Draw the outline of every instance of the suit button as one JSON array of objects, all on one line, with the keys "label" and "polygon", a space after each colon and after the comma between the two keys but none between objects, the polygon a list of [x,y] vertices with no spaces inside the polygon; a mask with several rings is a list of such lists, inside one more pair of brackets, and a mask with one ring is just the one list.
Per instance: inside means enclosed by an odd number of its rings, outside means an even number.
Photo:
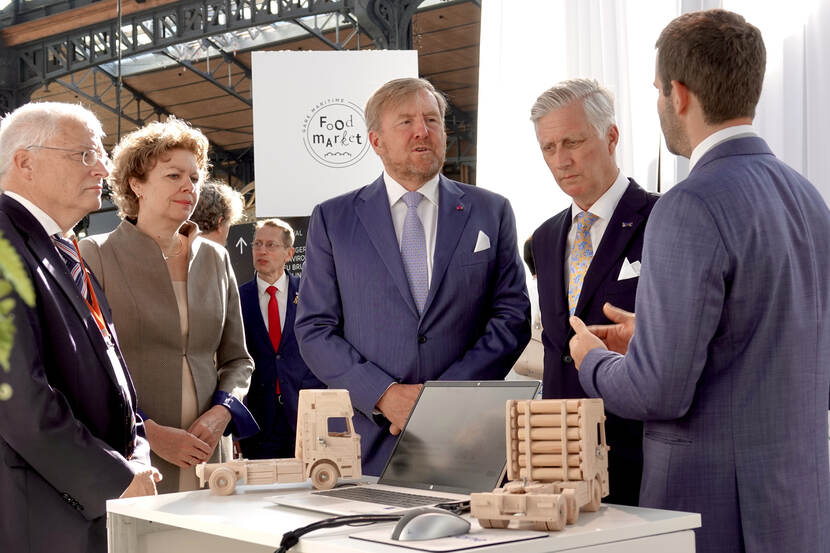
[{"label": "suit button", "polygon": [[279,354],[277,354],[276,357],[276,359],[279,359],[277,360],[281,359],[281,355]]},{"label": "suit button", "polygon": [[419,335],[418,338],[418,342],[419,344],[423,344],[427,342],[427,337],[424,335]]},{"label": "suit button", "polygon": [[568,364],[573,363],[573,358],[568,354],[566,354],[562,356],[562,362]]}]

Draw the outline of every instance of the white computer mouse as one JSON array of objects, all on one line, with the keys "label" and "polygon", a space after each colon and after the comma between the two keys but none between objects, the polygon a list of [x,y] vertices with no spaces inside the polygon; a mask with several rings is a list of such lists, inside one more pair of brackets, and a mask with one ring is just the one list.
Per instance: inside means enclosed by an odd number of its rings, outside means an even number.
[{"label": "white computer mouse", "polygon": [[397,523],[391,536],[392,540],[407,541],[426,540],[435,539],[458,535],[469,532],[471,525],[469,521],[446,510],[429,508],[411,510],[403,516]]}]

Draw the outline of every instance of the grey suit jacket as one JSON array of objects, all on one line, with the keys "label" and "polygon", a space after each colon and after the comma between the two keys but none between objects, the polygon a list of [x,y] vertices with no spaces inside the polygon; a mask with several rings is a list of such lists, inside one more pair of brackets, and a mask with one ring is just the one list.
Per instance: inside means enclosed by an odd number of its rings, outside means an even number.
[{"label": "grey suit jacket", "polygon": [[[166,264],[156,243],[126,220],[112,233],[86,238],[79,244],[82,254],[102,285],[110,302],[123,353],[131,372],[138,395],[138,407],[158,424],[181,427],[182,382],[181,377],[182,355],[187,356],[195,384],[200,414],[211,407],[214,392],[218,389],[227,392],[241,401],[248,389],[253,364],[246,348],[237,286],[227,251],[220,246],[197,236],[190,241],[187,283],[189,325],[187,344],[182,344],[179,316],[176,299]],[[158,489],[163,492],[178,491],[179,469],[153,454],[153,465],[159,468],[165,477]],[[213,460],[223,459],[231,454],[229,436],[217,447]],[[196,226],[189,222],[184,230],[189,233],[196,232]]]},{"label": "grey suit jacket", "polygon": [[727,140],[706,153],[685,180],[666,193],[653,209],[646,232],[636,305],[637,329],[624,357],[597,348],[586,355],[578,377],[590,395],[604,397],[606,409],[623,417],[645,420],[644,470],[640,505],[702,513],[702,528],[697,533],[698,552],[714,552],[827,553],[830,549],[830,476],[828,469],[828,395],[830,391],[830,213],[818,192],[807,180],[775,158],[762,138],[748,137]]}]

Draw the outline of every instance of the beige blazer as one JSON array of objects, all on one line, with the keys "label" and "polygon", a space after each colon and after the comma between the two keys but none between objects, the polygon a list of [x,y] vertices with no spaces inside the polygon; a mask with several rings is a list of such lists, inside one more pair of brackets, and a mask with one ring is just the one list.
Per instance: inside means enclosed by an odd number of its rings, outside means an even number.
[{"label": "beige blazer", "polygon": [[[187,343],[183,344],[176,298],[166,263],[157,244],[131,223],[124,221],[112,233],[86,238],[80,242],[81,253],[102,286],[111,307],[119,342],[137,392],[139,408],[151,419],[162,425],[180,427],[182,405],[182,356],[186,356],[192,372],[200,415],[211,407],[213,394],[218,388],[242,401],[248,390],[253,364],[246,347],[237,285],[228,254],[223,247],[195,235],[198,231],[196,225],[188,221],[180,231],[189,238],[187,285],[189,331]],[[154,455],[152,461],[165,475],[158,491],[178,491],[179,469]],[[211,461],[224,461],[230,450],[230,438],[223,438]]]}]

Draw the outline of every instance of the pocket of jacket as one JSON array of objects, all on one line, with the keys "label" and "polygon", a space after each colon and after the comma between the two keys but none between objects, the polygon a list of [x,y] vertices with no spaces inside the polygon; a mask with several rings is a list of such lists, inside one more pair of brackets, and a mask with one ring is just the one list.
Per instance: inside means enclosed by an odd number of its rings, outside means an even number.
[{"label": "pocket of jacket", "polygon": [[646,431],[643,438],[666,444],[685,446],[691,445],[693,442],[687,439],[673,434],[661,432],[650,431]]}]

